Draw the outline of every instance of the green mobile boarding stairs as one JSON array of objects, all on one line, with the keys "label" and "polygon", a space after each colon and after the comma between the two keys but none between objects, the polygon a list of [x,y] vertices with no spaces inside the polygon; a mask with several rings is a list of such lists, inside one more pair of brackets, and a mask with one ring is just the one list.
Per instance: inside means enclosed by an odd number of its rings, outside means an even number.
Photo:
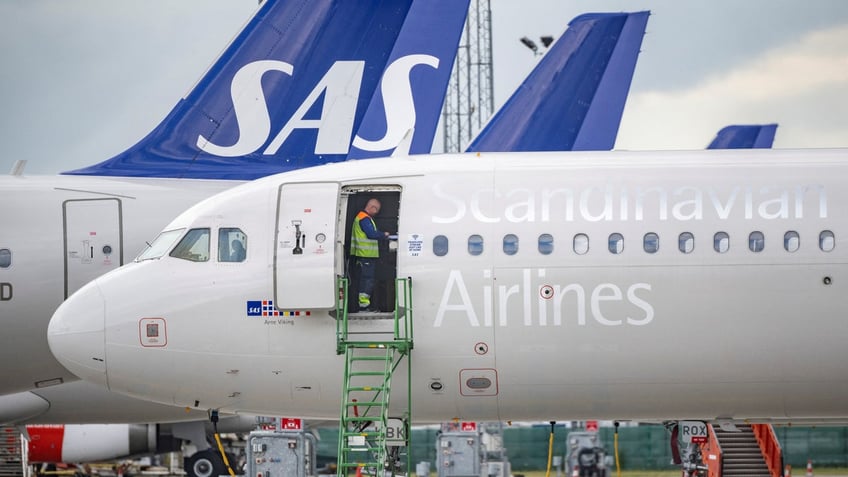
[{"label": "green mobile boarding stairs", "polygon": [[395,285],[395,306],[393,312],[377,313],[347,313],[348,278],[339,277],[336,311],[337,323],[337,354],[345,356],[338,450],[337,476],[356,475],[395,475],[395,471],[400,469],[399,446],[388,446],[389,435],[389,410],[392,375],[404,360],[407,366],[407,401],[403,418],[405,430],[401,433],[407,450],[404,475],[408,475],[410,463],[408,424],[411,420],[411,351],[413,347],[411,294],[411,278],[397,278]]}]

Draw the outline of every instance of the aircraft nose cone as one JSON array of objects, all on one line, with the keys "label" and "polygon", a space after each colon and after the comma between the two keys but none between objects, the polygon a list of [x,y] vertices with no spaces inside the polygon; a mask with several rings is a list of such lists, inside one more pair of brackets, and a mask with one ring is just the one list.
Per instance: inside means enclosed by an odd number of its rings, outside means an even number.
[{"label": "aircraft nose cone", "polygon": [[88,284],[69,297],[55,312],[48,326],[48,343],[51,351],[58,361],[70,371],[84,380],[106,386],[105,339],[104,327],[105,311],[105,302],[96,281]]}]

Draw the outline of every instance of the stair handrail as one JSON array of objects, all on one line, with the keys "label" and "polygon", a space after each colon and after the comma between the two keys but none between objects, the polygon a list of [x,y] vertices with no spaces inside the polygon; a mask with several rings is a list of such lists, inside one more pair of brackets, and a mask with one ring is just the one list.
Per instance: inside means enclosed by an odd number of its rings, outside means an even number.
[{"label": "stair handrail", "polygon": [[751,426],[769,471],[771,477],[781,477],[783,470],[783,466],[782,449],[775,433],[772,425],[768,424],[752,424]]},{"label": "stair handrail", "polygon": [[[395,289],[394,324],[394,337],[395,341],[405,341],[408,345],[408,349],[411,349],[413,345],[413,338],[412,315],[413,311],[412,304],[412,292],[411,294],[412,280],[411,276],[404,278],[396,278]],[[403,320],[402,327],[400,321],[402,317]],[[403,350],[404,354],[408,350]]]},{"label": "stair handrail", "polygon": [[700,444],[702,458],[708,470],[708,477],[722,477],[723,471],[723,451],[719,442],[712,424],[707,423],[708,431],[708,442]]},{"label": "stair handrail", "polygon": [[[345,451],[344,446],[346,441],[345,436],[346,429],[344,423],[344,419],[349,411],[348,409],[347,402],[349,398],[349,394],[347,390],[343,389],[343,395],[341,401],[339,435],[337,450],[337,463],[342,463],[343,456]],[[346,377],[350,371],[350,361],[346,355],[344,374]],[[340,464],[338,467],[340,473],[336,475],[347,475],[340,472],[343,472],[343,468]],[[343,350],[347,354],[351,353],[350,349]],[[338,324],[337,322],[337,338],[338,336]]]},{"label": "stair handrail", "polygon": [[337,276],[336,313],[336,328],[337,350],[337,354],[341,355],[345,352],[344,345],[347,341],[349,335],[347,305],[348,285],[349,281],[347,277],[341,276]]},{"label": "stair handrail", "polygon": [[[396,278],[395,294],[393,318],[393,341],[397,344],[401,344],[400,350],[404,355],[413,348],[412,303],[412,277]],[[336,320],[337,354],[342,355],[344,351],[344,344],[348,342],[349,336],[349,318],[347,310],[347,297],[349,286],[349,278],[342,276],[337,276]]]}]

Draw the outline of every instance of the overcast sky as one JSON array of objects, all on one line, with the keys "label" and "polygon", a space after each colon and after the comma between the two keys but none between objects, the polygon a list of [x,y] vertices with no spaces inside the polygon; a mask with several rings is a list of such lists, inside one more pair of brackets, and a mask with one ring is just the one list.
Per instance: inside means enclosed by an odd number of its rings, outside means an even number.
[{"label": "overcast sky", "polygon": [[[504,101],[539,59],[517,41],[521,36],[559,35],[573,16],[590,11],[652,11],[618,138],[616,149],[697,149],[705,147],[719,128],[732,123],[779,123],[774,147],[848,147],[848,0],[715,0],[709,1],[669,0],[491,0],[492,6],[496,106]],[[26,159],[28,174],[51,174],[92,164],[115,155],[145,136],[187,92],[256,9],[254,0],[1,0],[0,13],[0,173],[7,173],[16,159]]]}]

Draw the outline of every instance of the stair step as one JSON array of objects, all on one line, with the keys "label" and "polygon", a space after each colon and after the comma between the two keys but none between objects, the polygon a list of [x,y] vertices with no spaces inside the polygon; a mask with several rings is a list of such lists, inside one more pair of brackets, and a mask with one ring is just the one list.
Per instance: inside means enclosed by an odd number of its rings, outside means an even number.
[{"label": "stair step", "polygon": [[379,463],[371,461],[367,462],[347,462],[342,464],[342,467],[348,468],[367,467],[376,467],[380,465]]},{"label": "stair step", "polygon": [[352,386],[346,389],[349,391],[384,391],[388,389],[390,389],[389,388],[381,386]]},{"label": "stair step", "polygon": [[349,451],[357,452],[368,451],[376,451],[380,442],[377,440],[367,440],[363,442],[355,444],[351,444],[349,443],[341,449],[346,452]]},{"label": "stair step", "polygon": [[373,421],[379,416],[352,416],[354,417],[349,417],[345,418],[345,421],[352,422],[360,422]]},{"label": "stair step", "polygon": [[361,431],[359,432],[344,432],[343,435],[345,437],[357,437],[362,436],[367,438],[374,436],[382,436],[386,433],[379,431]]},{"label": "stair step", "polygon": [[724,459],[723,464],[726,469],[733,468],[745,468],[766,469],[767,471],[767,466],[761,458],[759,461],[738,461],[731,459]]},{"label": "stair step", "polygon": [[767,473],[755,472],[754,473],[748,472],[723,472],[721,477],[771,477],[771,474]]},{"label": "stair step", "polygon": [[347,403],[346,402],[346,406],[351,407],[355,406],[372,407],[383,406],[383,403],[379,401],[352,401]]},{"label": "stair step", "polygon": [[0,477],[22,477],[24,474],[21,452],[21,436],[19,430],[13,426],[0,426],[0,437],[4,441],[0,446]]},{"label": "stair step", "polygon": [[355,349],[383,350],[387,350],[391,348],[395,344],[394,340],[375,340],[371,340],[355,341],[348,342],[348,346]]},{"label": "stair step", "polygon": [[732,432],[714,429],[716,437],[723,451],[723,462],[722,477],[771,477],[756,438],[751,427],[747,425],[738,426],[739,432]]},{"label": "stair step", "polygon": [[770,477],[770,474],[767,469],[724,469],[721,477],[736,476],[759,476]]}]

